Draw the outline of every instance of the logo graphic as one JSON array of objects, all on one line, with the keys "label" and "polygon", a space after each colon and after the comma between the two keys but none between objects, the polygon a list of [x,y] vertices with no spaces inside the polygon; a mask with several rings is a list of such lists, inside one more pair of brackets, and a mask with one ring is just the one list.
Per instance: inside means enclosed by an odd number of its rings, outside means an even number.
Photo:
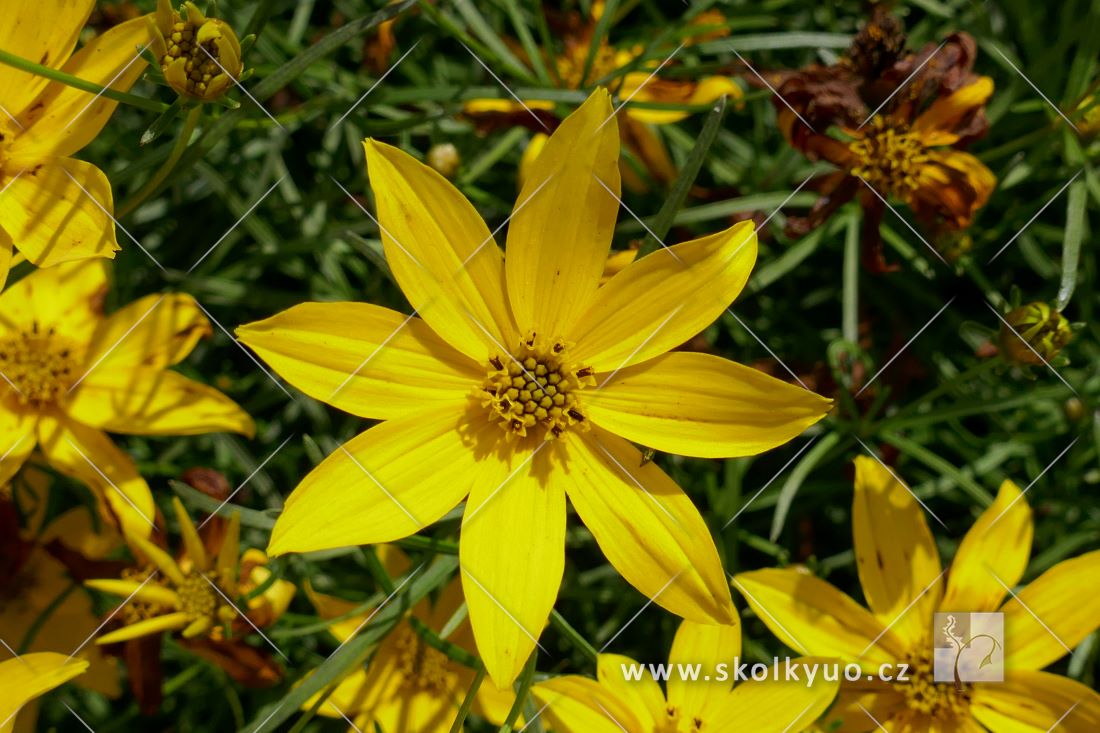
[{"label": "logo graphic", "polygon": [[1003,613],[934,613],[934,661],[933,678],[936,683],[952,682],[960,691],[964,682],[1002,682],[1004,678],[1004,634]]}]

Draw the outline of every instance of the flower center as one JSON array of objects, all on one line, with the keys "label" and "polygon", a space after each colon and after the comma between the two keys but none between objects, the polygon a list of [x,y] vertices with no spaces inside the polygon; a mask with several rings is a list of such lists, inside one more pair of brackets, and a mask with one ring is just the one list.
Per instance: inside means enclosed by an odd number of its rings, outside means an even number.
[{"label": "flower center", "polygon": [[567,344],[559,338],[547,345],[533,333],[521,341],[514,354],[494,355],[489,359],[487,374],[480,396],[482,404],[489,409],[491,417],[512,437],[526,437],[530,430],[542,429],[544,439],[559,438],[566,429],[577,425],[587,430],[587,422],[577,400],[577,393],[586,386],[595,384],[592,367],[571,365],[567,357]]},{"label": "flower center", "polygon": [[194,619],[206,617],[214,617],[218,604],[218,596],[208,580],[197,573],[192,573],[185,576],[184,583],[176,589],[180,600],[180,610]]},{"label": "flower center", "polygon": [[448,690],[453,680],[448,657],[442,652],[426,644],[409,624],[402,624],[396,631],[397,664],[402,680],[402,685],[413,690],[442,694]]},{"label": "flower center", "polygon": [[[128,603],[123,605],[120,614],[125,625],[131,625],[157,616],[166,612],[165,607],[160,604],[136,598],[132,598]],[[168,585],[163,576],[159,575],[152,580],[148,580],[154,569],[152,565],[139,568],[135,567],[124,568],[120,574],[121,579],[164,586]]]},{"label": "flower center", "polygon": [[52,328],[44,333],[38,331],[36,326],[33,332],[0,336],[0,389],[6,390],[8,394],[14,394],[21,404],[38,406],[55,403],[64,396],[78,377],[79,363],[75,356],[75,346],[71,341],[56,334]]},{"label": "flower center", "polygon": [[161,59],[162,70],[166,71],[173,61],[180,58],[185,59],[186,87],[188,92],[197,96],[203,96],[211,80],[221,72],[218,62],[219,52],[217,45],[212,39],[200,44],[197,39],[199,25],[187,20],[180,19],[172,25],[171,32],[164,36],[167,52]]},{"label": "flower center", "polygon": [[968,712],[971,691],[970,684],[964,684],[962,690],[957,690],[954,684],[934,682],[932,658],[928,651],[922,650],[911,655],[907,661],[909,665],[909,681],[895,685],[903,693],[909,713],[913,716],[929,716],[942,719],[950,719]]},{"label": "flower center", "polygon": [[861,133],[861,137],[849,143],[849,149],[858,163],[851,169],[852,174],[862,178],[879,193],[903,197],[918,188],[918,175],[921,165],[928,160],[928,156],[918,136],[904,127],[887,126],[885,119],[876,115],[867,131]]},{"label": "flower center", "polygon": [[704,730],[704,723],[700,717],[694,717],[687,719],[683,718],[681,710],[677,706],[667,705],[664,717],[657,720],[653,733],[697,733]]}]

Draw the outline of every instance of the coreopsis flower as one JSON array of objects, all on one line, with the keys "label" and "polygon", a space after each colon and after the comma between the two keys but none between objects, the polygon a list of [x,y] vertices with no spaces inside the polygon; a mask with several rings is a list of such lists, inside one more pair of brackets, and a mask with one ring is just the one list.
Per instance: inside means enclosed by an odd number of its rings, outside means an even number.
[{"label": "coreopsis flower", "polygon": [[983,108],[993,92],[993,80],[972,73],[977,44],[967,33],[952,34],[941,44],[931,44],[917,53],[903,54],[904,41],[899,22],[879,5],[874,16],[857,37],[847,55],[832,66],[811,65],[799,71],[771,74],[779,92],[773,99],[778,113],[778,125],[789,143],[812,160],[827,160],[841,170],[818,181],[822,196],[806,218],[792,218],[787,228],[791,234],[802,235],[822,223],[842,205],[857,196],[864,210],[864,263],[875,272],[889,269],[882,256],[879,226],[888,199],[902,201],[935,236],[967,228],[996,185],[995,175],[964,147],[984,134],[988,126]]},{"label": "coreopsis flower", "polygon": [[[908,681],[843,682],[836,708],[825,717],[826,730],[871,731],[883,726],[890,731],[981,731],[1007,732],[1052,730],[1091,731],[1100,723],[1100,694],[1077,682],[1043,670],[1100,626],[1100,596],[1090,590],[1100,579],[1100,550],[1060,562],[1017,591],[1028,563],[1033,532],[1031,511],[1022,491],[1011,481],[1004,481],[994,502],[983,512],[961,542],[944,581],[939,553],[920,506],[905,485],[875,459],[857,457],[852,527],[857,568],[868,610],[823,580],[799,569],[767,569],[739,574],[733,582],[763,622],[785,644],[803,653],[834,657],[862,666],[868,676],[876,674],[881,664],[908,664]],[[934,682],[933,612],[960,613],[1000,612],[1003,616],[1004,683]],[[840,720],[839,728],[828,727],[833,720]],[[978,658],[990,650],[982,645]]]},{"label": "coreopsis flower", "polygon": [[7,483],[37,447],[51,467],[87,485],[96,495],[106,520],[148,535],[154,512],[153,496],[130,458],[113,444],[107,432],[140,435],[191,435],[225,430],[251,435],[254,428],[250,417],[223,394],[168,369],[186,357],[200,340],[211,333],[210,324],[192,297],[182,294],[149,295],[107,316],[102,306],[108,287],[108,265],[102,260],[88,260],[36,270],[0,294],[0,441],[5,458],[0,465],[0,484]]},{"label": "coreopsis flower", "polygon": [[[585,67],[599,19],[603,11],[603,3],[594,3],[590,17],[583,21],[574,13],[549,19],[557,26],[562,42],[560,52],[545,59],[558,86],[565,89],[586,89],[634,64],[645,50],[641,44],[619,47],[602,38],[597,47],[587,74]],[[695,79],[663,77],[656,72],[661,63],[659,59],[638,64],[636,69],[624,72],[612,83],[617,94],[631,102],[700,105],[710,104],[724,95],[740,102],[744,96],[740,87],[731,77],[715,75]],[[683,111],[641,107],[630,104],[618,114],[623,145],[653,180],[663,185],[676,179],[677,170],[662,140],[652,127],[679,122],[691,114]],[[535,131],[528,151],[540,150],[546,139],[545,130],[556,126],[560,119],[554,113],[555,104],[544,100],[479,99],[466,102],[465,113],[489,129],[505,125],[525,125]],[[684,40],[688,44],[715,37],[724,19],[716,10],[699,14],[692,25],[699,28],[699,33]],[[621,166],[622,181],[631,191],[648,190],[647,180],[624,159]]]},{"label": "coreopsis flower", "polygon": [[158,0],[155,20],[151,20],[154,54],[159,60],[164,79],[179,96],[204,103],[218,99],[243,72],[241,45],[231,26],[219,19],[208,17],[192,2],[184,2],[181,12],[173,9],[170,0]]},{"label": "coreopsis flower", "polygon": [[[71,157],[98,136],[118,103],[104,95],[98,95],[5,65],[0,65],[0,222],[0,288],[6,280],[14,248],[39,268],[91,257],[113,257],[118,248],[112,217],[113,201],[109,180],[98,167]],[[152,41],[145,19],[138,18],[123,23],[91,39],[75,54],[74,47],[95,0],[55,1],[7,0],[4,4],[4,21],[0,25],[0,47],[28,60],[119,91],[128,91],[146,67],[138,52]]]},{"label": "coreopsis flower", "polygon": [[[710,679],[682,680],[674,671],[667,681],[667,691],[662,691],[656,679],[644,670],[641,678],[631,678],[626,670],[649,669],[626,656],[600,653],[597,660],[597,680],[574,675],[556,677],[533,685],[532,693],[554,733],[741,733],[795,733],[808,729],[828,707],[837,694],[838,683],[817,675],[811,686],[804,677],[796,681],[747,681],[736,685],[731,671],[742,655],[741,624],[707,625],[684,621],[678,628],[669,657],[669,666],[674,670],[694,665]],[[813,665],[827,660],[800,658],[795,663]]]},{"label": "coreopsis flower", "polygon": [[506,258],[474,207],[442,176],[394,147],[367,139],[364,149],[388,263],[419,318],[362,303],[310,303],[238,329],[239,338],[292,384],[315,398],[359,416],[385,421],[349,441],[312,471],[291,494],[274,528],[268,551],[274,555],[388,541],[414,534],[467,499],[460,541],[462,576],[473,631],[490,676],[499,687],[511,684],[535,645],[556,598],[564,567],[566,495],[611,562],[632,585],[672,612],[699,622],[729,622],[734,613],[715,545],[699,512],[684,492],[653,463],[644,463],[631,440],[664,452],[707,457],[752,455],[782,444],[825,415],[830,401],[727,360],[705,354],[667,353],[716,319],[745,284],[756,256],[756,235],[750,222],[640,258],[600,285],[618,210],[618,134],[609,94],[600,88],[551,135],[520,195],[510,221]]},{"label": "coreopsis flower", "polygon": [[[96,638],[96,644],[110,644],[166,632],[180,632],[183,639],[204,638],[222,640],[257,626],[269,626],[285,611],[295,592],[295,585],[281,580],[270,582],[270,571],[265,568],[266,558],[260,553],[241,557],[239,538],[239,514],[232,514],[216,552],[210,551],[178,498],[173,498],[173,505],[185,549],[178,560],[141,534],[126,532],[126,539],[146,563],[121,579],[95,579],[84,582],[88,588],[132,599],[122,610],[124,626]],[[265,589],[253,598],[243,599],[260,586]],[[239,617],[245,612],[251,624]]]},{"label": "coreopsis flower", "polygon": [[[461,583],[456,579],[444,587],[435,601],[424,599],[409,611],[407,618],[398,622],[381,643],[368,664],[355,670],[341,681],[317,711],[319,715],[335,718],[349,717],[361,730],[373,730],[376,725],[388,733],[448,733],[475,675],[472,669],[453,660],[423,640],[409,619],[415,619],[437,634],[442,633],[460,609],[463,601]],[[373,615],[376,609],[361,609],[359,604],[317,592],[307,586],[306,591],[322,619],[337,619],[328,628],[335,640],[342,644],[355,636]],[[482,684],[475,699],[475,713],[498,724],[503,723],[514,696]],[[392,545],[380,545],[378,549],[379,559],[392,578],[402,575],[412,569],[408,557]],[[446,637],[447,641],[473,654],[474,642],[468,621],[463,621]],[[318,701],[317,695],[302,705],[303,710],[313,709]]]},{"label": "coreopsis flower", "polygon": [[85,672],[89,663],[79,658],[70,658],[62,654],[51,652],[39,652],[26,654],[0,662],[0,731],[7,733],[14,729],[16,715],[27,703]]},{"label": "coreopsis flower", "polygon": [[1044,302],[1033,302],[1015,308],[1005,315],[999,331],[1000,353],[1003,358],[1012,363],[1033,366],[1049,363],[1057,358],[1073,336],[1069,321],[1056,309]]}]

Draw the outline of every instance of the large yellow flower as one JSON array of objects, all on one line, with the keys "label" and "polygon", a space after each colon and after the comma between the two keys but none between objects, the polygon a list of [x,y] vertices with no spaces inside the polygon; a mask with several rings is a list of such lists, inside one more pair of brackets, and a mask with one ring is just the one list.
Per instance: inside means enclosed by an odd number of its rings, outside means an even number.
[{"label": "large yellow flower", "polygon": [[274,554],[390,541],[419,531],[467,499],[461,538],[461,571],[474,634],[488,671],[499,687],[511,684],[534,646],[556,598],[564,566],[566,495],[610,561],[630,583],[669,611],[697,621],[727,622],[734,616],[727,584],[709,529],[687,495],[654,464],[644,462],[631,440],[661,451],[707,457],[752,455],[786,442],[826,414],[828,400],[711,354],[667,353],[716,319],[746,283],[757,252],[751,222],[662,251],[632,263],[599,288],[617,215],[619,139],[609,97],[601,88],[555,132],[521,193],[509,225],[506,259],[473,206],[445,178],[397,149],[368,139],[365,148],[387,258],[397,281],[421,318],[359,303],[305,304],[239,330],[240,337],[285,378],[308,394],[362,417],[384,420],[327,457],[292,493],[274,529],[269,549]]},{"label": "large yellow flower", "polygon": [[139,534],[148,535],[154,513],[152,495],[130,458],[115,446],[105,432],[144,435],[191,435],[224,430],[252,435],[253,422],[234,402],[215,390],[167,369],[187,356],[201,338],[210,334],[211,326],[194,300],[185,294],[148,295],[108,316],[102,310],[108,283],[108,264],[102,260],[88,260],[35,271],[0,294],[0,456],[0,486],[12,477],[38,445],[47,462],[57,470],[88,485],[95,492],[106,517]]},{"label": "large yellow flower", "polygon": [[[6,279],[14,245],[28,260],[41,267],[92,257],[113,257],[118,247],[110,215],[113,210],[112,188],[103,172],[93,165],[70,157],[94,139],[115,109],[116,101],[0,64],[0,218],[0,287]],[[122,92],[129,89],[146,67],[137,52],[153,40],[146,18],[129,20],[90,40],[78,53],[73,52],[78,36],[95,5],[94,0],[6,0],[0,31],[0,47],[26,59]]]},{"label": "large yellow flower", "polygon": [[[760,618],[785,644],[804,653],[831,656],[862,665],[868,674],[875,674],[881,664],[909,664],[909,682],[845,682],[837,710],[826,717],[843,720],[841,731],[895,731],[993,731],[997,733],[1042,733],[1056,728],[1083,733],[1100,730],[1100,695],[1078,682],[1040,670],[1060,658],[1100,625],[1100,596],[1092,590],[1100,579],[1100,550],[1061,562],[1018,591],[1009,591],[1018,584],[1028,564],[1033,530],[1031,511],[1021,491],[1010,480],[1003,483],[995,501],[982,514],[960,543],[945,584],[938,551],[921,509],[910,491],[877,461],[864,456],[857,459],[853,513],[854,543],[859,578],[870,612],[826,582],[796,569],[768,569],[741,574],[733,581]],[[933,612],[1002,612],[1004,624],[1004,683],[933,683]]]},{"label": "large yellow flower", "polygon": [[80,659],[67,658],[65,655],[51,652],[30,653],[0,663],[0,733],[9,733],[14,729],[15,717],[21,708],[30,701],[83,673],[88,668],[88,662]]},{"label": "large yellow flower", "polygon": [[[575,675],[552,678],[531,688],[545,719],[555,733],[763,733],[795,733],[808,729],[834,699],[839,685],[818,673],[812,686],[803,675],[797,680],[754,680],[735,685],[733,669],[741,656],[741,628],[738,622],[728,625],[707,625],[684,621],[677,631],[669,657],[667,692],[663,692],[647,666],[623,655],[600,654],[597,661],[598,681]],[[697,669],[698,679],[684,678],[676,670]],[[828,660],[800,658],[797,664],[815,665]],[[644,667],[641,678],[628,678],[634,671]]]}]

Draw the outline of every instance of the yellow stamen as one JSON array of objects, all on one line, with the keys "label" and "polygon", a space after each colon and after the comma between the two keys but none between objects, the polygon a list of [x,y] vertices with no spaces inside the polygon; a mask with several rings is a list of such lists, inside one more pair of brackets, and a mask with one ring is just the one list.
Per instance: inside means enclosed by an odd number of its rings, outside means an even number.
[{"label": "yellow stamen", "polygon": [[907,127],[888,125],[884,117],[876,116],[866,130],[858,133],[859,137],[847,146],[858,162],[851,170],[852,174],[864,179],[872,188],[882,194],[903,198],[917,189],[920,167],[929,159],[926,150],[917,133],[909,132]]},{"label": "yellow stamen", "polygon": [[907,661],[909,665],[908,682],[896,683],[895,688],[904,695],[907,711],[901,715],[903,719],[921,722],[921,717],[931,717],[943,721],[949,721],[968,713],[971,693],[971,686],[965,683],[959,691],[952,683],[935,683],[933,675],[933,663],[931,654],[921,646],[921,650],[913,653]]},{"label": "yellow stamen", "polygon": [[180,600],[180,610],[188,615],[189,619],[193,620],[212,617],[218,608],[219,596],[209,580],[197,573],[192,573],[187,576],[177,589]]},{"label": "yellow stamen", "polygon": [[447,694],[454,676],[447,656],[424,642],[409,624],[403,624],[394,631],[397,663],[402,686],[412,691],[421,691],[439,695]]},{"label": "yellow stamen", "polygon": [[57,403],[63,398],[80,375],[80,365],[76,356],[77,350],[75,344],[65,337],[56,333],[54,329],[39,330],[37,323],[31,332],[13,333],[0,337],[0,371],[6,379],[0,384],[0,394],[6,392],[13,395],[22,405],[39,407]]},{"label": "yellow stamen", "polygon": [[672,705],[668,705],[665,710],[665,715],[656,721],[654,733],[698,733],[704,730],[704,721],[696,715],[691,718],[684,718],[679,707]]}]

